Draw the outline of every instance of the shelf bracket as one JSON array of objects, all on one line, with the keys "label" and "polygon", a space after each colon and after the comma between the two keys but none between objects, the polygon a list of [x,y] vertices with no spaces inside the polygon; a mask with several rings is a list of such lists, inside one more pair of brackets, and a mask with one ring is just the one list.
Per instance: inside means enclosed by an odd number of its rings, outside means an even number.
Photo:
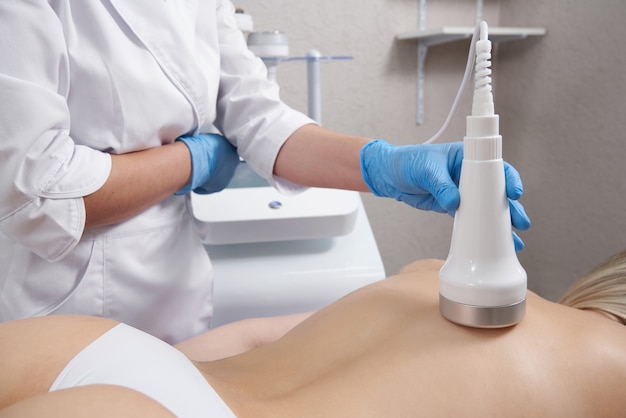
[{"label": "shelf bracket", "polygon": [[416,123],[419,125],[423,124],[424,120],[424,106],[425,84],[425,62],[428,50],[428,46],[422,42],[418,42],[417,51],[417,68],[416,91]]},{"label": "shelf bracket", "polygon": [[425,65],[428,49],[431,46],[471,37],[471,35],[462,34],[453,37],[424,39],[418,40],[417,47],[417,65],[416,94],[416,123],[419,125],[423,124],[424,120],[424,107],[425,85]]}]

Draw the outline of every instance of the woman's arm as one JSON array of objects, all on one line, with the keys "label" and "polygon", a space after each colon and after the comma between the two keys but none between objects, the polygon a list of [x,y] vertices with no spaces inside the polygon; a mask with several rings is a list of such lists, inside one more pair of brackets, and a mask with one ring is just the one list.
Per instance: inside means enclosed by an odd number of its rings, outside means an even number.
[{"label": "woman's arm", "polygon": [[188,357],[195,361],[210,361],[233,356],[245,352],[274,341],[281,337],[301,322],[311,315],[311,313],[301,313],[275,317],[257,318],[242,320],[224,325],[175,345],[181,351]]},{"label": "woman's arm", "polygon": [[360,164],[360,149],[371,140],[370,139],[337,133],[313,124],[309,124],[300,128],[293,133],[282,147],[277,157],[274,167],[274,174],[295,183],[315,187],[339,188],[364,192],[370,191],[363,179]]},{"label": "woman's arm", "polygon": [[86,213],[86,228],[101,226],[118,222],[134,215],[173,194],[189,182],[191,171],[191,159],[188,147],[183,143],[178,141],[171,144],[136,152],[111,156],[112,160],[111,172],[106,182],[100,189],[84,198]]}]

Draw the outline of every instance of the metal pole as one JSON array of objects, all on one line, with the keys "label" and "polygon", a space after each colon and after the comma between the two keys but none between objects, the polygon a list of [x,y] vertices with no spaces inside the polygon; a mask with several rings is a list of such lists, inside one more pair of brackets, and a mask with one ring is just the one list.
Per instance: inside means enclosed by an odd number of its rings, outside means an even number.
[{"label": "metal pole", "polygon": [[319,51],[315,50],[310,50],[307,54],[307,76],[308,98],[308,115],[319,124],[321,125],[321,92],[320,69],[320,59],[321,55]]}]

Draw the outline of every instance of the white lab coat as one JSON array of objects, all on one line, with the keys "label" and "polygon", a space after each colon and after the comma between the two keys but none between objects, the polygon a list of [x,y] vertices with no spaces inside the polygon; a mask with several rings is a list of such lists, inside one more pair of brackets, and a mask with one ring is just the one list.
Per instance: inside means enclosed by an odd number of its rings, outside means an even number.
[{"label": "white lab coat", "polygon": [[280,146],[293,131],[312,120],[280,103],[277,87],[267,82],[264,64],[249,52],[235,22],[233,5],[227,0],[24,0],[0,3],[0,217],[0,262],[0,321],[39,315],[73,313],[113,317],[173,343],[209,329],[212,312],[212,268],[194,228],[185,196],[173,196],[130,219],[110,227],[84,230],[85,212],[82,197],[99,189],[109,176],[112,155],[169,144],[182,134],[205,132],[216,126],[236,147],[252,168],[279,188],[292,189],[298,186],[272,176],[272,167]]}]

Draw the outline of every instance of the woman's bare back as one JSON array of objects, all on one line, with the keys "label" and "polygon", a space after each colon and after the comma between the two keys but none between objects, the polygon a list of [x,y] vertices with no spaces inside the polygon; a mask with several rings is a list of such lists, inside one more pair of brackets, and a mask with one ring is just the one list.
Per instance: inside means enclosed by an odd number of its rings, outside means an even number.
[{"label": "woman's bare back", "polygon": [[287,416],[361,417],[504,416],[510,417],[547,416],[623,416],[623,403],[626,398],[626,328],[594,313],[580,311],[549,302],[529,292],[527,317],[515,327],[497,330],[477,330],[454,325],[442,318],[438,311],[437,273],[441,263],[431,260],[412,265],[401,274],[359,290],[316,314],[274,343],[237,357],[201,366],[207,372],[211,383],[240,417]]}]

